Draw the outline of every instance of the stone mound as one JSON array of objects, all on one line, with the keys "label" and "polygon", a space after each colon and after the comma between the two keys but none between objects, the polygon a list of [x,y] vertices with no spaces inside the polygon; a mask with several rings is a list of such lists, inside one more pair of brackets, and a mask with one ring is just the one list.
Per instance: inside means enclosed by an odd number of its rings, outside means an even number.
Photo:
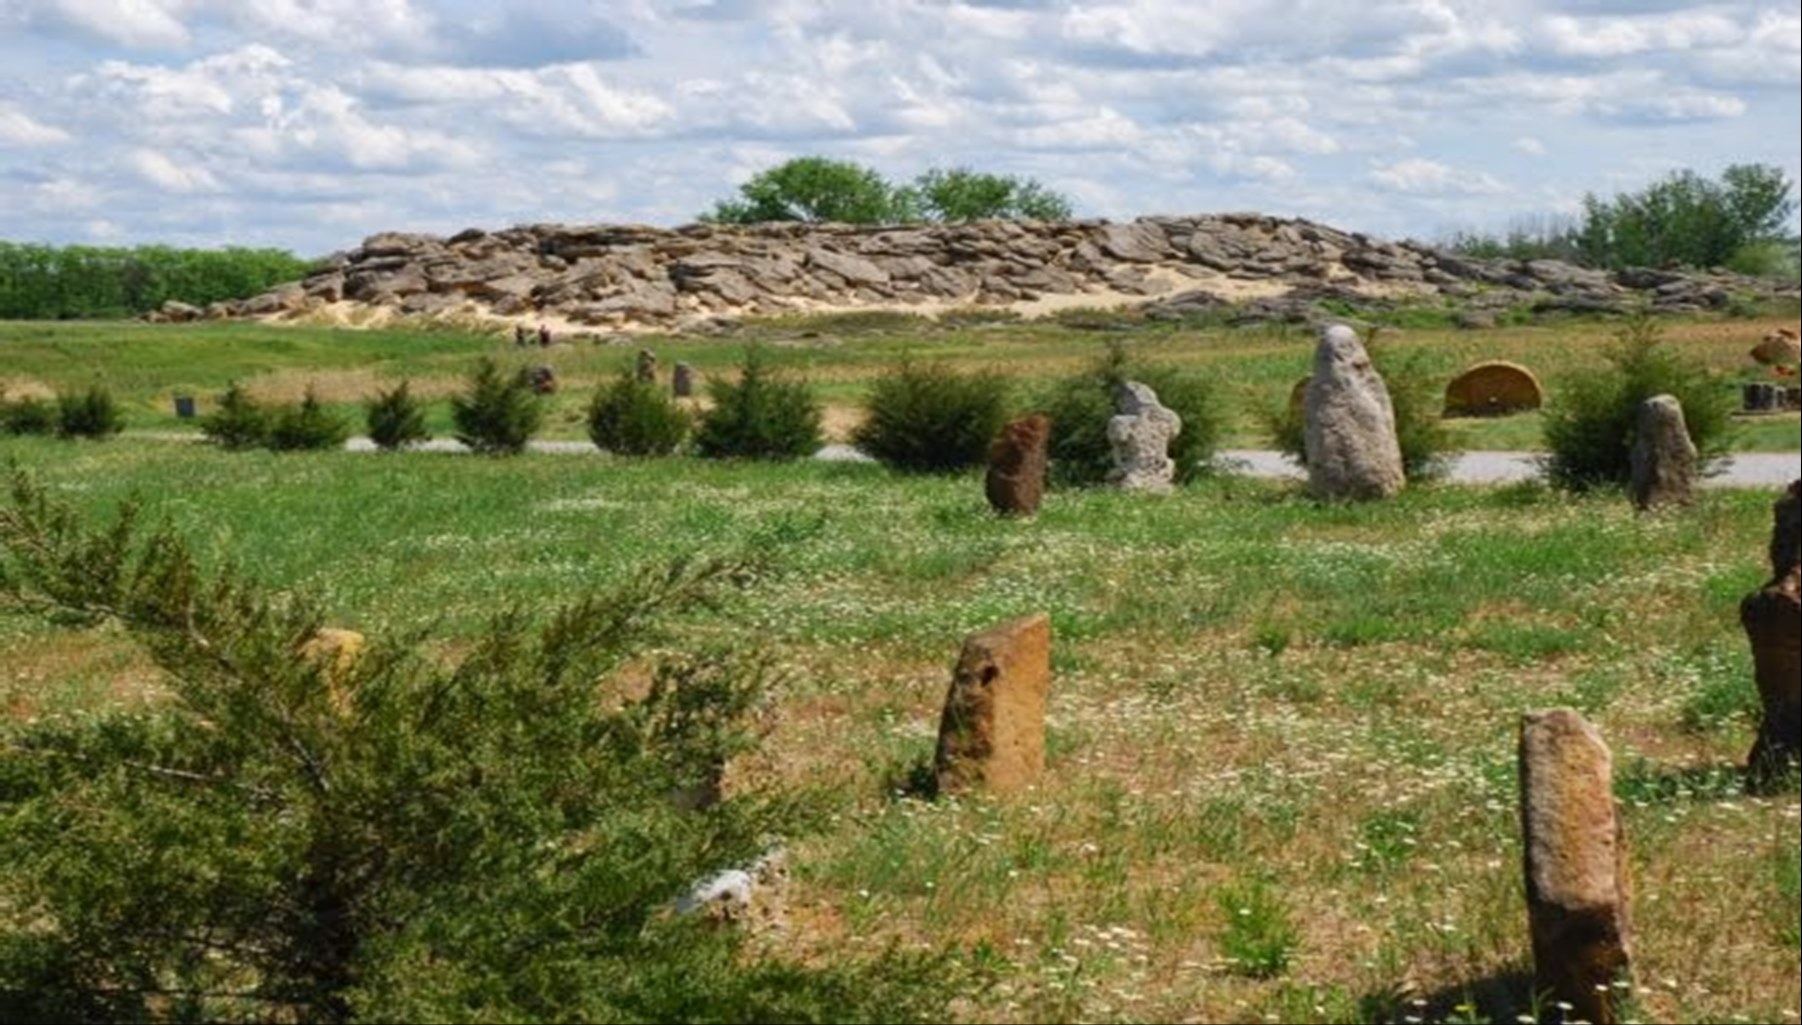
[{"label": "stone mound", "polygon": [[1544,403],[1544,391],[1535,374],[1525,366],[1505,361],[1490,361],[1473,366],[1454,379],[1447,387],[1444,411],[1446,416],[1503,416],[1539,409]]}]

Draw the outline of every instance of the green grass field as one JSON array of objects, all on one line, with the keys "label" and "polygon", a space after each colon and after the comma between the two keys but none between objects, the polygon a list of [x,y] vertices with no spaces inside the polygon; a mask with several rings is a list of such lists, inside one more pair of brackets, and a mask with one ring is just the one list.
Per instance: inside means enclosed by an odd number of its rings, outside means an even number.
[{"label": "green grass field", "polygon": [[[1202,369],[1218,382],[1227,414],[1229,447],[1268,447],[1264,416],[1286,401],[1290,388],[1311,369],[1312,335],[1302,328],[1194,326],[1149,323],[1123,315],[1078,314],[1037,324],[952,319],[940,324],[901,314],[870,314],[752,322],[732,338],[642,337],[607,344],[585,341],[519,352],[507,339],[448,331],[360,331],[244,324],[154,325],[135,323],[0,323],[0,386],[14,394],[46,393],[104,383],[125,403],[131,428],[166,430],[188,427],[173,417],[172,398],[178,394],[196,395],[203,410],[230,381],[241,381],[259,396],[292,402],[311,384],[326,401],[361,422],[360,405],[379,388],[410,377],[416,394],[440,400],[456,391],[477,355],[492,354],[511,365],[549,363],[563,383],[546,423],[546,437],[581,437],[583,409],[598,383],[627,365],[641,346],[657,351],[664,369],[685,360],[707,375],[731,372],[747,341],[767,343],[773,362],[811,380],[828,406],[828,432],[842,438],[855,423],[870,379],[904,355],[971,368],[994,368],[1017,382],[1015,403],[1024,408],[1045,382],[1095,361],[1110,340],[1123,340],[1148,359]],[[1477,361],[1506,358],[1536,370],[1554,403],[1569,376],[1598,369],[1617,324],[1573,320],[1474,332],[1441,327],[1385,329],[1377,345],[1421,353],[1427,369],[1443,383]],[[1667,324],[1668,338],[1696,361],[1737,381],[1753,374],[1746,352],[1773,326],[1796,323],[1793,310],[1756,318],[1678,320]],[[1538,417],[1455,421],[1454,436],[1467,449],[1535,449],[1540,447]],[[1796,415],[1744,420],[1733,442],[1742,451],[1792,451],[1802,447]],[[444,401],[430,406],[433,429],[447,434],[450,422]]]},{"label": "green grass field", "polygon": [[[1421,488],[1380,507],[1322,508],[1284,485],[1223,478],[1161,500],[1102,492],[1055,493],[1035,523],[992,519],[975,478],[901,479],[866,464],[752,465],[543,457],[242,453],[127,438],[94,445],[0,438],[0,459],[12,459],[95,517],[132,495],[215,561],[231,560],[273,589],[321,594],[335,623],[376,634],[438,624],[454,643],[506,604],[539,610],[681,552],[724,552],[759,532],[790,532],[777,576],[688,627],[736,646],[768,648],[786,672],[763,749],[732,769],[737,786],[817,788],[833,796],[820,829],[792,839],[791,929],[768,949],[814,962],[901,946],[954,950],[988,981],[951,1005],[967,1021],[1505,1021],[1525,1013],[1529,963],[1515,799],[1514,729],[1523,710],[1570,705],[1596,720],[1614,747],[1635,877],[1637,1004],[1647,1021],[1797,1021],[1797,796],[1746,797],[1734,769],[1750,747],[1756,700],[1736,603],[1762,581],[1771,494],[1714,491],[1687,514],[1639,518],[1618,495],[1573,498],[1536,488]],[[273,353],[265,329],[100,329],[4,330],[8,371],[61,387],[100,367],[141,413],[176,387],[213,388],[232,375],[272,382],[451,375],[487,343],[454,337],[275,334],[294,348]],[[964,633],[1043,609],[1056,630],[1046,781],[1020,800],[920,803],[895,791],[930,751],[951,666]],[[157,698],[156,671],[118,636],[0,617],[0,706],[16,719]],[[1300,336],[1177,334],[1145,341],[1169,357],[1231,367],[1247,388],[1285,385],[1306,360]],[[1080,362],[1100,343],[1089,333],[1035,339],[1011,328],[932,342],[945,356],[979,364],[1016,356],[1036,374]],[[905,341],[809,338],[778,350],[846,394]],[[1448,366],[1492,347],[1510,358],[1565,351],[1564,367],[1581,366],[1605,330],[1553,342],[1505,333],[1454,336]],[[606,371],[620,351],[566,348],[552,354],[574,382]],[[686,341],[658,345],[664,360],[723,366],[731,347]],[[1725,360],[1737,341],[1685,340]]]}]

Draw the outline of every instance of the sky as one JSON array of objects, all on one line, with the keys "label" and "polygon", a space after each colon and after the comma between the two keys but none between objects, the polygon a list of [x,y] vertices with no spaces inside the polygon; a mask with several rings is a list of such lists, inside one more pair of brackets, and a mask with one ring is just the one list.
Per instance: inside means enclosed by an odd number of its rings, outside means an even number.
[{"label": "sky", "polygon": [[688,224],[752,175],[791,157],[817,154],[857,161],[900,181],[933,167],[963,167],[1033,178],[1067,195],[1086,218],[1247,211],[1303,217],[1384,236],[1435,239],[1455,229],[1501,230],[1523,217],[1574,212],[1584,194],[1636,189],[1679,167],[1714,175],[1730,163],[1771,163],[1802,179],[1802,21],[1796,1],[1542,0],[733,0],[0,0],[0,239],[64,243],[280,246],[310,257],[352,247],[377,230],[452,232],[538,222]]}]

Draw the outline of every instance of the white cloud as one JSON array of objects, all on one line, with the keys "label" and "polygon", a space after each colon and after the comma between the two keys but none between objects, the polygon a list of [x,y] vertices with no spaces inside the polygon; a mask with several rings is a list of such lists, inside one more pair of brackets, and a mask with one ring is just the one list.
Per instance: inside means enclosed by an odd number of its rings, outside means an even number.
[{"label": "white cloud", "polygon": [[1399,193],[1427,196],[1494,194],[1506,191],[1506,185],[1485,172],[1460,171],[1440,162],[1426,159],[1410,159],[1374,167],[1369,176],[1370,180],[1382,188]]},{"label": "white cloud", "polygon": [[138,149],[130,155],[129,162],[134,171],[145,180],[165,191],[181,193],[211,192],[219,190],[219,182],[207,169],[188,163],[179,162],[158,150]]},{"label": "white cloud", "polygon": [[1553,52],[1561,55],[1590,58],[1614,58],[1662,50],[1690,50],[1733,45],[1745,37],[1746,29],[1735,19],[1715,10],[1700,9],[1645,16],[1583,18],[1561,15],[1544,18],[1539,28]]},{"label": "white cloud", "polygon": [[65,29],[107,42],[130,48],[166,49],[186,46],[190,41],[190,34],[183,18],[193,4],[180,0],[27,0],[23,5],[28,23],[53,29]]},{"label": "white cloud", "polygon": [[1522,136],[1515,139],[1512,145],[1514,149],[1532,156],[1543,156],[1547,154],[1547,149],[1543,142],[1534,136]]},{"label": "white cloud", "polygon": [[675,111],[670,104],[648,92],[622,88],[607,81],[592,65],[578,64],[531,70],[383,65],[376,67],[363,82],[374,95],[411,103],[430,104],[466,109],[478,104],[486,117],[498,118],[527,133],[565,137],[606,138],[642,134],[674,121]]},{"label": "white cloud", "polygon": [[24,112],[8,104],[0,103],[0,143],[19,146],[45,146],[66,143],[72,138],[67,131],[52,125],[43,124]]}]

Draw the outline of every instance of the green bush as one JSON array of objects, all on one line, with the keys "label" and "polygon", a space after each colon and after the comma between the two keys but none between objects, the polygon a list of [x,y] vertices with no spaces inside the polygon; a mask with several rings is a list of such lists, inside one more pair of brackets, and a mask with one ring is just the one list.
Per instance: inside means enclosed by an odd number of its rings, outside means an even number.
[{"label": "green bush", "polygon": [[123,428],[123,416],[109,392],[99,384],[78,395],[60,395],[58,399],[57,435],[69,439],[77,438],[104,439],[119,433]]},{"label": "green bush", "polygon": [[943,1020],[925,959],[819,968],[749,958],[729,931],[666,913],[695,880],[749,860],[813,815],[791,797],[738,789],[704,812],[685,811],[671,796],[706,784],[755,738],[749,716],[770,683],[765,659],[702,653],[654,658],[640,677],[645,652],[678,644],[667,625],[766,570],[768,543],[746,545],[746,554],[660,566],[571,604],[537,627],[523,610],[503,611],[454,658],[422,635],[396,644],[375,636],[351,659],[307,649],[323,623],[320,605],[304,596],[272,596],[232,574],[207,571],[172,532],[145,533],[127,509],[116,523],[92,529],[19,473],[0,512],[0,605],[37,611],[60,628],[117,625],[160,669],[163,698],[78,715],[0,721],[0,1020],[120,1022],[643,1021],[881,1020],[885,1001],[913,1020]]},{"label": "green bush", "polygon": [[713,406],[702,417],[695,438],[697,453],[704,457],[785,460],[809,457],[821,448],[821,406],[806,383],[774,377],[759,346],[748,347],[737,381],[717,377],[709,382],[708,391]]},{"label": "green bush", "polygon": [[1648,316],[1635,316],[1621,329],[1607,355],[1608,369],[1578,376],[1556,388],[1544,417],[1544,435],[1547,453],[1542,467],[1553,485],[1572,491],[1627,484],[1631,478],[1631,453],[1639,408],[1646,399],[1665,393],[1676,397],[1682,405],[1689,434],[1706,464],[1719,458],[1728,448],[1736,396],[1718,377],[1700,365],[1685,359],[1664,343],[1660,327]]},{"label": "green bush", "polygon": [[[1443,418],[1443,384],[1429,366],[1426,354],[1418,350],[1399,350],[1380,345],[1373,336],[1367,344],[1372,363],[1384,380],[1394,412],[1397,438],[1407,478],[1412,481],[1432,480],[1444,475],[1457,448]],[[1306,464],[1306,403],[1291,405],[1285,393],[1282,405],[1265,414],[1265,424],[1275,449],[1305,468]]]},{"label": "green bush", "polygon": [[280,409],[274,416],[268,438],[269,448],[278,451],[325,450],[341,448],[349,436],[350,430],[348,423],[343,418],[325,410],[310,386],[299,405]]},{"label": "green bush", "polygon": [[382,450],[391,451],[431,439],[431,434],[426,425],[423,407],[410,394],[409,382],[404,380],[390,391],[381,392],[367,405],[365,421],[368,433],[373,443]]},{"label": "green bush", "polygon": [[203,434],[211,441],[229,450],[240,450],[262,446],[267,442],[271,425],[271,414],[255,400],[237,383],[233,381],[222,396],[214,412],[202,418],[200,424]]},{"label": "green bush", "polygon": [[452,398],[452,412],[457,440],[475,452],[493,455],[508,455],[522,453],[541,425],[542,409],[528,382],[515,375],[503,374],[493,359],[483,358],[472,373],[467,392]]},{"label": "green bush", "polygon": [[1169,454],[1176,465],[1176,482],[1186,483],[1206,474],[1217,449],[1223,423],[1222,408],[1213,385],[1197,373],[1135,360],[1122,343],[1110,343],[1106,355],[1087,372],[1055,383],[1040,401],[1039,408],[1053,423],[1049,447],[1052,481],[1062,486],[1089,486],[1103,483],[1113,467],[1112,449],[1107,437],[1108,422],[1115,414],[1115,391],[1126,380],[1138,381],[1154,389],[1161,403],[1182,418],[1182,431],[1171,444]]},{"label": "green bush", "polygon": [[891,468],[910,473],[952,473],[985,463],[989,445],[1006,424],[1008,388],[1004,379],[992,372],[964,375],[943,364],[919,364],[906,359],[874,381],[865,403],[866,417],[852,439],[859,449]]},{"label": "green bush", "polygon": [[24,397],[16,400],[0,401],[0,428],[10,435],[48,435],[57,429],[57,411],[47,403],[34,397]]},{"label": "green bush", "polygon": [[664,389],[653,382],[641,381],[629,370],[623,372],[609,385],[597,391],[587,414],[588,434],[598,448],[622,456],[663,456],[671,454],[685,441],[691,428],[691,418]]},{"label": "green bush", "polygon": [[1294,959],[1300,940],[1300,933],[1287,906],[1276,889],[1263,880],[1229,885],[1217,894],[1216,903],[1225,921],[1219,945],[1236,974],[1255,979],[1275,978],[1284,974]]}]

